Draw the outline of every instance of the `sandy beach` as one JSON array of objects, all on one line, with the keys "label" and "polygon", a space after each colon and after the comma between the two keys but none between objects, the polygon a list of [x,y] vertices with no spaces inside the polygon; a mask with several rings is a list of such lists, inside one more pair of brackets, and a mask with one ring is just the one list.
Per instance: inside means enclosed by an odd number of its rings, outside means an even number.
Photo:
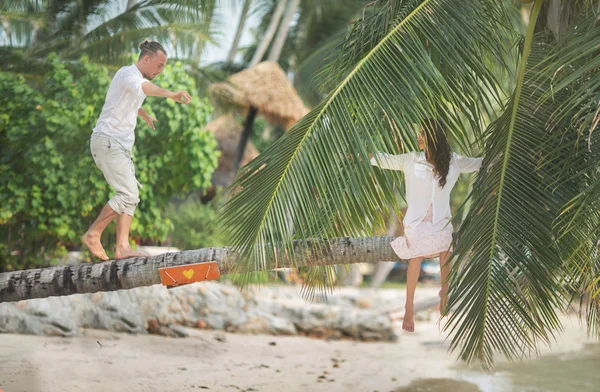
[{"label": "sandy beach", "polygon": [[[479,391],[468,374],[479,374],[476,368],[468,368],[456,361],[454,355],[449,353],[434,312],[429,312],[421,316],[429,319],[417,321],[417,330],[413,334],[402,331],[399,318],[395,323],[399,340],[393,343],[368,343],[349,340],[325,340],[302,337],[233,334],[210,330],[188,329],[190,336],[186,338],[172,338],[150,335],[133,335],[86,329],[81,336],[69,338],[6,334],[0,334],[0,388],[5,392],[35,392],[58,391],[65,392],[144,391],[188,391],[201,390],[224,391],[313,391],[317,392],[350,391]],[[552,348],[542,348],[543,355],[578,351],[589,341],[584,328],[574,316],[564,318],[564,331]]]},{"label": "sandy beach", "polygon": [[87,329],[83,337],[57,338],[17,335],[0,335],[0,384],[5,392],[62,391],[163,391],[167,390],[186,391],[197,389],[230,391],[388,391],[423,377],[452,377],[454,362],[438,337],[438,327],[433,324],[420,324],[421,332],[410,336],[402,334],[397,343],[367,343],[348,341],[329,341],[300,337],[251,336],[190,329],[191,337],[178,339],[144,335],[134,336]]}]

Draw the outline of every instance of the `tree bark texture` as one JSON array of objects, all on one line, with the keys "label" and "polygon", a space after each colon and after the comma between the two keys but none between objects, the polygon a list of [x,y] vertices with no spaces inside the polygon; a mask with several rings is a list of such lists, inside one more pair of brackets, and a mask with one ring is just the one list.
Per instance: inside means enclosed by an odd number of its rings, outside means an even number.
[{"label": "tree bark texture", "polygon": [[[386,281],[390,273],[395,265],[395,262],[383,262],[376,265],[375,271],[372,276],[372,279],[370,287],[373,288],[380,288],[382,284]],[[396,224],[397,219],[394,208],[390,207],[389,209],[390,213],[390,221],[389,219],[386,235],[391,237],[395,235],[396,229],[395,222]]]},{"label": "tree bark texture", "polygon": [[[217,263],[222,275],[233,272],[236,262],[236,254],[231,246],[220,248],[208,248],[171,253],[150,257],[141,257],[93,263],[0,273],[0,303],[46,297],[119,290],[161,284],[158,269],[167,266],[176,266],[213,261]],[[393,261],[398,260],[389,244],[395,237],[363,237],[361,238],[338,238],[325,243],[319,242],[296,242],[298,253],[293,261],[281,253],[277,258],[277,264],[273,263],[268,269],[294,267],[361,263],[366,262]]]}]

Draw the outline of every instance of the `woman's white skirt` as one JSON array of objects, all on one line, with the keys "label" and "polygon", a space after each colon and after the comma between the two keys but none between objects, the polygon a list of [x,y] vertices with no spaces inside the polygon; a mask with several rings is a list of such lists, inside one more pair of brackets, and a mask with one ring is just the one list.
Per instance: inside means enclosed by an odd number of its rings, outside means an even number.
[{"label": "woman's white skirt", "polygon": [[420,224],[413,228],[406,226],[404,236],[396,238],[390,244],[395,253],[401,258],[405,260],[420,257],[426,258],[437,257],[440,252],[451,251],[453,227],[449,220],[445,219],[433,225],[432,222],[432,208],[430,207],[426,216]]}]

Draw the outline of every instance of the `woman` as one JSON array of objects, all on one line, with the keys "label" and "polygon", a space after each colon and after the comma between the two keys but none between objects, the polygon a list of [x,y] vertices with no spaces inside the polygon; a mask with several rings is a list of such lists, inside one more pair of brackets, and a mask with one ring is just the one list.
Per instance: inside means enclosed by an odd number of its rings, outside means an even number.
[{"label": "woman", "polygon": [[398,155],[379,153],[371,159],[371,164],[382,169],[401,170],[405,171],[405,179],[408,208],[403,221],[405,235],[394,240],[391,245],[396,254],[402,259],[409,260],[407,275],[405,315],[403,322],[403,330],[414,332],[414,295],[420,271],[420,264],[423,259],[438,256],[440,261],[442,288],[440,292],[440,313],[444,311],[448,289],[447,279],[450,269],[451,246],[453,229],[451,222],[450,193],[461,173],[469,173],[479,170],[483,159],[463,157],[450,152],[450,147],[444,132],[437,120],[428,119],[419,129],[418,148],[424,152],[418,153],[414,152]]}]

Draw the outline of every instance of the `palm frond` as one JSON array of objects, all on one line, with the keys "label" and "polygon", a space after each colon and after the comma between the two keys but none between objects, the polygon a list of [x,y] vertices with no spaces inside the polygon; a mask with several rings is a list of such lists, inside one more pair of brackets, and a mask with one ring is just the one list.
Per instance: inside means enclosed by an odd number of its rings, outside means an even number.
[{"label": "palm frond", "polygon": [[79,57],[82,53],[86,54],[94,61],[102,63],[110,63],[123,64],[130,61],[130,55],[135,52],[140,42],[149,37],[163,43],[171,58],[196,59],[200,56],[209,37],[203,36],[201,32],[197,31],[194,26],[186,25],[178,25],[170,24],[170,25],[128,30],[122,32],[117,35],[109,36],[96,40],[92,40],[78,52],[67,52],[67,55]]},{"label": "palm frond", "polygon": [[189,16],[197,20],[203,19],[206,21],[210,20],[214,15],[215,10],[221,3],[226,4],[229,2],[233,2],[233,0],[152,0],[153,3],[158,4],[165,4],[170,6],[174,6],[177,11],[189,11]]},{"label": "palm frond", "polygon": [[[474,118],[479,116],[479,103],[468,97],[479,96],[482,84],[493,90],[493,79],[478,61],[481,57],[502,51],[502,44],[493,38],[501,27],[498,4],[494,1],[481,1],[467,4],[459,0],[390,1],[371,16],[356,24],[355,34],[366,39],[357,51],[353,46],[340,53],[345,65],[336,68],[338,83],[326,98],[270,148],[242,169],[232,189],[239,189],[222,211],[223,228],[231,233],[231,241],[245,256],[237,267],[239,271],[267,269],[276,265],[274,248],[292,257],[304,251],[302,247],[293,245],[292,240],[321,241],[336,237],[365,235],[384,228],[390,205],[396,205],[393,186],[399,179],[398,174],[382,172],[371,167],[366,156],[377,151],[405,152],[417,146],[413,126],[432,116],[444,118],[450,125],[450,132],[460,140],[465,140],[464,130],[456,117],[463,115]],[[323,267],[319,274],[307,275],[307,287],[326,289],[335,273],[334,268]],[[438,46],[440,56],[444,58],[444,67],[438,67],[427,50],[427,43]],[[455,86],[461,86],[460,91],[452,91]],[[390,21],[381,27],[381,20]]]},{"label": "palm frond", "polygon": [[[431,62],[436,66],[436,70],[444,73],[448,82],[449,90],[439,94],[451,93],[453,97],[447,98],[456,106],[456,110],[464,114],[472,129],[476,130],[482,126],[477,120],[484,115],[493,118],[499,98],[496,76],[485,64],[485,59],[493,59],[501,66],[506,67],[505,61],[507,49],[507,42],[502,42],[510,33],[503,7],[494,7],[492,13],[478,8],[469,15],[476,21],[466,21],[458,9],[438,9],[428,1],[420,1],[415,4],[409,1],[374,3],[388,12],[369,12],[364,15],[364,20],[356,22],[345,40],[330,56],[316,74],[317,83],[326,91],[339,83],[367,50],[385,36],[390,26],[399,26],[398,34],[412,36],[415,41],[420,40]],[[446,35],[436,36],[421,33],[431,26],[424,25],[406,26],[397,23],[404,17],[410,17],[413,12],[425,13],[442,23],[441,19],[452,20],[452,25],[458,26],[465,22],[473,26],[472,35],[467,36],[453,28],[446,31]],[[468,142],[451,129],[451,133],[464,150],[470,151]],[[478,35],[476,31],[488,31],[490,22],[495,24],[496,32],[491,36]],[[399,57],[399,61],[407,61],[412,55],[407,54]],[[457,46],[456,43],[466,39],[465,46]],[[494,50],[481,50],[480,48],[494,48]],[[452,53],[447,50],[448,46],[454,49]],[[374,28],[365,28],[366,24]]]},{"label": "palm frond", "polygon": [[448,309],[452,309],[446,329],[453,334],[451,350],[460,349],[460,358],[468,362],[478,360],[485,366],[493,365],[495,353],[499,352],[512,360],[537,353],[537,342],[542,341],[548,343],[556,330],[560,328],[557,312],[564,308],[564,293],[558,283],[562,265],[552,229],[554,220],[566,199],[560,192],[553,192],[548,185],[556,173],[544,162],[553,146],[547,144],[547,122],[554,108],[550,101],[540,104],[542,94],[549,85],[550,78],[539,78],[539,72],[549,48],[545,43],[546,33],[533,35],[542,0],[536,0],[525,38],[521,60],[518,70],[516,88],[503,114],[487,131],[486,156],[472,195],[471,210],[457,234],[455,253],[458,257],[452,269],[452,282],[449,295]]},{"label": "palm frond", "polygon": [[552,125],[558,125],[566,119],[571,120],[571,125],[578,129],[581,134],[590,134],[594,129],[593,124],[597,125],[600,117],[597,110],[598,104],[598,92],[600,88],[600,80],[598,76],[600,72],[600,49],[598,45],[600,38],[600,27],[599,15],[585,15],[574,22],[569,33],[560,47],[547,61],[546,74],[552,72],[553,86],[546,94],[545,99],[552,99],[562,102],[552,119]]},{"label": "palm frond", "polygon": [[5,1],[0,4],[0,45],[10,47],[22,48],[31,45],[34,40],[35,34],[37,30],[45,25],[47,17],[46,8],[48,4],[46,1]]},{"label": "palm frond", "polygon": [[327,95],[320,92],[320,87],[313,77],[319,67],[321,66],[332,50],[338,46],[340,41],[345,37],[345,31],[336,36],[333,36],[330,41],[324,43],[313,51],[310,55],[303,59],[297,66],[294,75],[294,85],[296,89],[305,102],[310,106],[314,106]]},{"label": "palm frond", "polygon": [[95,15],[102,15],[106,10],[107,6],[112,5],[112,0],[88,0],[86,1],[71,1],[65,11],[58,15],[52,27],[52,32],[44,37],[45,42],[54,38],[69,35],[74,37],[78,37],[86,33],[88,23],[91,17]]},{"label": "palm frond", "polygon": [[[143,39],[152,38],[161,41],[173,58],[194,59],[197,63],[207,43],[213,42],[214,32],[212,28],[214,19],[195,19],[190,11],[184,8],[175,1],[169,3],[157,0],[147,0],[139,3],[120,14],[108,16],[104,15],[104,21],[96,25],[92,30],[81,36],[64,31],[57,32],[53,38],[34,46],[29,50],[32,56],[42,57],[53,51],[61,53],[66,58],[79,57],[82,53],[87,55],[94,61],[105,63],[125,64],[129,59],[130,54],[137,51],[137,47]],[[97,0],[98,6],[95,10],[97,16],[104,14],[99,5],[102,0]]]},{"label": "palm frond", "polygon": [[569,31],[554,52],[547,58],[543,76],[552,80],[553,86],[542,98],[557,103],[557,108],[548,122],[554,131],[550,136],[557,148],[553,151],[553,161],[559,172],[554,182],[557,191],[569,189],[568,201],[563,207],[554,225],[559,235],[558,248],[566,262],[564,285],[570,291],[570,301],[580,300],[580,309],[585,310],[588,328],[591,333],[600,334],[600,257],[598,253],[600,236],[600,136],[598,132],[600,119],[600,21],[594,14],[584,10],[574,21]]}]

